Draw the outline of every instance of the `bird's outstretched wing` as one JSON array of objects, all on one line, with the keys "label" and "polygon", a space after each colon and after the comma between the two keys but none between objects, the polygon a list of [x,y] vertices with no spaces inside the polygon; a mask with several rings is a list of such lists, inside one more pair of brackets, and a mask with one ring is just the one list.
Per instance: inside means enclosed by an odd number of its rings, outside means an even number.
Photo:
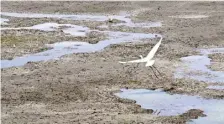
[{"label": "bird's outstretched wing", "polygon": [[142,55],[141,57],[142,59],[135,60],[124,62],[120,61],[118,62],[124,64],[127,63],[138,63],[150,61],[154,56],[160,45],[162,40],[162,36],[160,40],[157,44],[156,44],[145,58],[142,58]]},{"label": "bird's outstretched wing", "polygon": [[118,62],[123,64],[126,63],[134,63],[147,62],[143,59],[139,59],[137,60],[128,61],[124,62],[120,61]]},{"label": "bird's outstretched wing", "polygon": [[162,36],[160,40],[155,46],[154,46],[147,56],[146,55],[147,60],[151,60],[154,56],[158,49],[161,43],[162,39]]}]

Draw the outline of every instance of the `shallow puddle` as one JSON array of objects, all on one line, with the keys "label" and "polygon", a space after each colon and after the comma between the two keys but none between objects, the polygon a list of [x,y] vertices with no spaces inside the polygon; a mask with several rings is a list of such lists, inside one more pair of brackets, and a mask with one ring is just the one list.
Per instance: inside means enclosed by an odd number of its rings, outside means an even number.
[{"label": "shallow puddle", "polygon": [[109,38],[108,36],[109,39],[100,41],[98,43],[94,44],[90,44],[86,42],[70,41],[61,42],[53,44],[47,44],[48,47],[52,47],[54,49],[52,49],[42,52],[36,54],[32,54],[21,57],[17,57],[11,60],[1,60],[1,68],[6,68],[16,66],[22,66],[28,62],[32,62],[45,61],[63,56],[64,55],[75,53],[85,53],[96,52],[102,50],[106,47],[112,44],[118,44],[124,42],[132,42],[138,40],[147,38],[151,38],[160,37],[160,35],[158,34],[154,34],[134,33],[116,32],[108,31],[99,31],[108,34]]},{"label": "shallow puddle", "polygon": [[122,98],[126,98],[128,99],[135,100],[137,105],[138,103],[143,108],[148,109],[152,109],[157,112],[158,115],[165,116],[179,115],[184,113],[191,109],[199,109],[204,111],[205,112],[203,113],[207,115],[206,117],[201,117],[197,119],[194,119],[192,123],[191,121],[190,123],[211,124],[223,124],[224,120],[224,100],[209,99],[205,99],[198,96],[179,95],[177,94],[171,95],[165,92],[158,90],[136,89],[122,89],[122,93],[116,93],[115,95]]},{"label": "shallow puddle", "polygon": [[[105,21],[109,19],[109,17],[108,16],[94,15],[74,15],[66,14],[68,15],[64,14],[46,14],[30,13],[15,13],[5,12],[1,12],[0,14],[6,16],[14,17],[27,18],[55,18],[62,19],[77,20],[95,21]],[[124,16],[119,17],[121,16],[114,16],[114,18],[121,18]]]},{"label": "shallow puddle", "polygon": [[[29,27],[9,28],[1,28],[1,30],[13,30],[28,29],[32,29],[46,31],[54,31],[60,29],[65,33],[69,34],[73,36],[86,36],[87,31],[88,32],[95,31],[103,33],[107,35],[108,35],[108,39],[100,41],[96,44],[92,44],[76,41],[70,41],[72,42],[67,41],[53,44],[49,44],[46,46],[52,47],[54,48],[43,52],[42,52],[35,54],[28,55],[21,57],[17,57],[12,60],[1,60],[1,68],[6,68],[16,66],[21,66],[31,61],[34,62],[40,61],[44,61],[60,57],[67,54],[78,53],[94,52],[102,50],[106,47],[112,44],[117,44],[123,42],[131,42],[142,39],[151,38],[155,38],[156,36],[161,37],[159,34],[153,34],[135,33],[119,32],[107,31],[91,30],[87,27],[69,24],[47,23],[42,23],[44,24],[40,24]],[[109,19],[116,19],[122,21],[119,23],[111,25],[113,26],[126,25],[126,26],[135,27],[154,27],[161,26],[161,22],[151,23],[153,22],[147,23],[133,23],[130,18],[129,18],[125,16],[111,16],[89,15],[72,15],[50,14],[38,14],[16,13],[12,13],[2,12],[1,15],[8,16],[16,17],[37,18],[45,18],[43,17],[51,18],[70,19],[75,20],[98,21],[106,21]],[[105,25],[102,26],[105,27]]]},{"label": "shallow puddle", "polygon": [[[63,32],[69,34],[73,36],[86,36],[86,33],[88,33],[89,29],[88,27],[78,26],[79,25],[66,24],[50,23],[44,23],[42,24],[38,24],[30,27],[26,27],[12,28],[1,28],[1,30],[19,30],[23,29],[32,30],[50,31],[56,31],[56,30],[61,28],[61,29]],[[64,27],[62,28],[60,27]]]},{"label": "shallow puddle", "polygon": [[200,81],[211,82],[223,82],[224,84],[224,72],[222,71],[214,71],[207,67],[210,65],[211,65],[211,59],[209,58],[208,57],[209,54],[220,53],[224,53],[224,48],[214,48],[212,49],[204,49],[200,50],[200,54],[202,55],[197,55],[185,57],[182,57],[181,60],[184,64],[186,66],[182,66],[178,68],[177,69],[175,74],[175,78],[189,78]]},{"label": "shallow puddle", "polygon": [[7,25],[9,23],[6,23],[10,20],[5,18],[0,18],[0,25]]},{"label": "shallow puddle", "polygon": [[54,18],[70,20],[77,20],[94,21],[108,21],[110,19],[115,19],[121,21],[120,23],[116,24],[112,24],[112,26],[123,26],[123,25],[131,27],[140,27],[145,28],[154,27],[158,27],[162,26],[162,23],[160,22],[154,22],[140,23],[136,23],[132,22],[132,20],[128,17],[131,15],[115,15],[111,16],[97,15],[71,15],[53,14],[45,14],[27,13],[17,13],[1,12],[0,14],[6,16],[16,17],[27,18]]}]

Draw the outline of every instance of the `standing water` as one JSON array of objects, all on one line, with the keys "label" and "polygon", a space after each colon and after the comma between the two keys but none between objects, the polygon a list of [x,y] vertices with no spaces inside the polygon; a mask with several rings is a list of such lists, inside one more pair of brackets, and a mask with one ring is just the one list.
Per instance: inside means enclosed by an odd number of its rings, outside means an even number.
[{"label": "standing water", "polygon": [[[112,44],[118,44],[124,42],[131,42],[142,39],[149,38],[154,38],[161,35],[157,34],[133,33],[121,32],[107,31],[91,30],[87,27],[84,27],[76,25],[68,24],[46,23],[42,23],[44,24],[40,24],[29,27],[7,28],[1,28],[1,30],[17,30],[24,29],[33,30],[31,29],[46,31],[54,31],[58,28],[63,27],[62,31],[73,36],[81,36],[85,37],[87,32],[88,33],[92,31],[96,31],[104,33],[108,35],[108,39],[100,41],[99,42],[95,44],[91,44],[77,41],[66,41],[58,43],[52,44],[50,44],[46,45],[54,49],[52,49],[42,52],[34,54],[27,55],[22,57],[17,57],[11,60],[1,60],[1,68],[7,68],[15,66],[22,66],[28,62],[33,61],[31,62],[45,61],[63,56],[63,55],[75,53],[87,53],[99,51]],[[55,18],[71,20],[75,20],[98,21],[107,21],[109,18],[109,16],[95,15],[67,15],[55,14],[51,14],[19,13],[15,13],[1,12],[1,15],[8,16],[24,18]],[[118,16],[114,15],[116,16],[110,16],[110,18],[116,19],[122,21],[117,26],[120,24],[133,27],[154,27],[161,26],[160,22],[151,23],[153,22],[147,23],[136,23],[132,22],[130,18],[128,18],[125,16]],[[116,24],[115,24],[111,26],[116,26]]]},{"label": "standing water", "polygon": [[208,68],[209,65],[211,65],[211,60],[208,56],[209,54],[220,53],[224,53],[224,48],[215,48],[211,49],[204,49],[200,50],[200,53],[203,55],[197,55],[185,57],[182,57],[181,59],[183,62],[185,66],[180,66],[182,67],[177,68],[175,75],[175,78],[189,78],[194,79],[199,81],[212,82],[219,82],[224,83],[224,72],[222,71],[214,71]]},{"label": "standing water", "polygon": [[191,109],[199,109],[204,111],[205,112],[203,113],[207,115],[206,117],[201,117],[197,119],[194,119],[193,122],[188,122],[190,123],[205,124],[223,124],[224,120],[224,102],[223,100],[209,99],[205,99],[201,97],[197,96],[179,95],[177,94],[171,95],[167,93],[162,91],[142,89],[122,89],[122,93],[116,93],[115,95],[122,98],[126,98],[128,99],[135,100],[137,104],[141,105],[142,108],[149,109],[153,109],[155,112],[156,110],[160,112],[159,115],[164,116],[173,116],[182,114],[187,111]]},{"label": "standing water", "polygon": [[158,34],[154,34],[134,33],[116,32],[108,31],[101,31],[109,35],[109,39],[100,41],[98,43],[94,44],[90,44],[86,42],[77,42],[79,41],[74,42],[68,41],[47,45],[47,46],[52,47],[54,48],[43,52],[41,52],[36,54],[32,54],[21,57],[17,57],[11,60],[1,60],[1,68],[7,68],[15,66],[22,66],[28,62],[33,61],[31,62],[45,61],[63,56],[64,55],[75,53],[87,53],[96,52],[102,50],[106,47],[112,44],[118,44],[124,42],[132,42],[141,39],[150,38],[154,38],[157,36],[161,36]]}]

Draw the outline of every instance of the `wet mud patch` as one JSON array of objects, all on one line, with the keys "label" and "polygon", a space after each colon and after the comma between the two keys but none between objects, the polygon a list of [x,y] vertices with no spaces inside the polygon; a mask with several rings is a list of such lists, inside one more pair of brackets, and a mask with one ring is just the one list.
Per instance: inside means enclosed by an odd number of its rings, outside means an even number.
[{"label": "wet mud patch", "polygon": [[[179,57],[185,57],[189,55],[195,55],[195,53],[191,53],[192,49],[199,47],[219,47],[223,46],[223,27],[222,22],[223,14],[222,3],[218,2],[209,2],[205,4],[199,1],[200,8],[196,6],[190,7],[198,2],[140,2],[126,2],[136,9],[140,8],[148,11],[139,22],[150,21],[158,21],[162,20],[163,24],[161,28],[156,28],[142,29],[138,27],[132,27],[128,30],[126,25],[123,30],[122,26],[105,28],[99,31],[111,30],[117,27],[116,31],[123,31],[127,30],[131,32],[146,33],[160,33],[165,37],[163,43],[160,48],[156,57],[156,66],[164,75],[162,79],[158,79],[143,65],[129,65],[125,66],[121,65],[117,62],[123,59],[138,58],[140,53],[143,55],[147,54],[151,47],[155,44],[157,40],[149,41],[149,44],[133,47],[127,45],[128,48],[118,46],[112,49],[108,46],[106,49],[99,52],[74,54],[66,55],[57,60],[46,61],[42,62],[30,62],[24,66],[2,69],[2,86],[4,86],[3,93],[10,90],[4,96],[12,96],[18,94],[18,89],[33,91],[37,90],[47,94],[47,99],[56,101],[53,105],[50,101],[44,101],[51,110],[43,114],[36,113],[29,110],[25,112],[21,109],[14,114],[15,109],[7,104],[3,104],[2,108],[7,110],[2,112],[7,119],[3,119],[3,123],[11,123],[15,122],[22,123],[145,123],[156,124],[160,123],[171,124],[184,124],[189,119],[196,118],[200,115],[202,110],[190,110],[186,112],[191,114],[184,114],[176,116],[159,116],[151,114],[151,110],[140,111],[139,106],[127,100],[116,99],[115,95],[108,95],[109,91],[118,90],[122,87],[133,88],[150,88],[154,89],[161,88],[170,93],[175,93],[195,95],[212,98],[223,98],[223,91],[219,91],[205,88],[209,85],[207,83],[188,79],[175,79],[173,82],[173,73],[175,73],[175,69],[180,63],[178,60]],[[6,6],[10,12],[33,12],[56,13],[51,11],[60,8],[61,4],[51,7],[43,2],[34,5],[31,1],[33,7],[18,2],[14,2],[15,6],[8,4],[13,2],[8,2]],[[190,10],[194,14],[200,11],[199,14],[212,15],[212,18],[205,18],[198,21],[190,19],[175,19],[168,17],[179,14],[182,15],[188,14]],[[99,23],[91,21],[90,22],[69,20],[73,23],[68,22],[60,18],[58,24],[72,24],[86,26],[94,30],[95,27],[102,25],[107,25],[107,20]],[[80,91],[80,96],[78,95],[73,99],[78,98],[77,102],[65,97],[72,97],[74,90],[67,87],[70,86],[74,89],[73,84],[77,84],[75,88],[79,88],[90,94],[90,97],[86,97],[86,94]],[[66,6],[57,12],[73,14],[76,12],[69,12],[70,9],[80,9],[75,7]],[[113,6],[106,2],[100,2],[101,7]],[[35,103],[26,109],[37,107],[43,103]],[[7,101],[9,103],[14,101],[13,97],[8,97]],[[58,90],[61,87],[65,89],[68,88],[69,93],[62,89]],[[56,90],[53,96],[50,89]],[[58,86],[54,82],[64,83]],[[18,85],[12,88],[10,83]],[[141,40],[136,39],[136,44]],[[66,102],[61,101],[56,97],[60,98]],[[89,8],[81,8],[86,11]],[[55,45],[54,42],[47,44]],[[22,108],[24,106],[16,104]],[[126,52],[129,54],[121,55]],[[79,86],[80,82],[84,85]],[[17,7],[21,4],[23,7]],[[95,2],[89,2],[88,4]],[[86,101],[82,101],[84,98]],[[50,86],[53,85],[51,89]]]},{"label": "wet mud patch", "polygon": [[[94,52],[102,50],[106,47],[112,44],[118,44],[124,42],[128,42],[133,41],[137,39],[148,38],[154,38],[158,36],[162,37],[158,34],[154,34],[134,33],[116,32],[108,31],[104,31],[106,32],[102,32],[107,34],[109,38],[105,40],[102,40],[98,42],[95,44],[91,44],[84,42],[73,42],[75,43],[70,42],[71,44],[70,48],[68,42],[66,42],[67,46],[65,46],[64,47],[63,42],[61,47],[55,47],[55,49],[50,50],[38,53],[33,55],[29,55],[21,58],[22,57],[17,57],[12,60],[1,60],[2,68],[6,68],[16,66],[21,66],[25,64],[30,61],[36,62],[39,61],[46,61],[48,60],[57,58],[67,54],[77,53]],[[92,34],[93,36],[91,37],[94,37],[96,35]],[[94,38],[90,38],[93,39],[94,41]]]},{"label": "wet mud patch", "polygon": [[4,16],[7,17],[9,20],[8,25],[3,25],[2,28],[10,27],[12,28],[25,27],[29,27],[40,24],[46,23],[50,23],[67,24],[76,25],[89,27],[91,29],[96,29],[96,27],[101,25],[104,24],[108,24],[104,21],[95,21],[79,20],[74,20],[53,18],[29,18],[23,17],[25,18],[19,17],[14,17]]},{"label": "wet mud patch", "polygon": [[207,66],[212,70],[217,71],[224,71],[224,54],[222,53],[214,53],[216,54],[211,54],[207,56],[211,59],[211,65]]},{"label": "wet mud patch", "polygon": [[[163,90],[171,94],[182,94],[195,95],[199,95],[204,98],[207,99],[207,98],[211,99],[212,98],[219,99],[223,99],[224,97],[224,92],[221,90],[212,90],[207,87],[213,86],[220,85],[222,84],[213,83],[211,84],[200,81],[195,80],[191,79],[188,79],[184,78],[186,79],[176,79],[172,82],[170,86],[166,88],[162,88],[165,89]],[[156,88],[158,88],[157,86]]]},{"label": "wet mud patch", "polygon": [[207,67],[214,71],[224,71],[224,63],[222,62],[212,62],[210,63],[212,64]]},{"label": "wet mud patch", "polygon": [[[64,24],[52,23],[48,22],[46,23],[34,25],[30,27],[18,27],[14,28],[8,27],[0,29],[3,30],[4,34],[9,34],[5,32],[10,32],[12,30],[18,30],[18,31],[23,30],[38,30],[48,32],[52,32],[61,34],[64,36],[68,35],[72,35],[74,37],[88,37],[86,38],[80,39],[77,41],[82,41],[84,40],[90,43],[98,43],[100,40],[105,39],[105,36],[101,34],[104,32],[108,33],[110,31],[102,31],[92,30],[92,31],[87,27],[80,26],[71,24]],[[21,19],[21,17],[24,22],[23,18],[30,20],[26,18],[31,18],[30,22],[34,22],[36,21],[31,21],[35,18],[38,19],[42,18],[47,20],[48,21],[52,19],[67,20],[74,20],[79,21],[83,20],[88,21],[97,21],[102,22],[110,20],[111,18],[114,19],[120,20],[121,21],[116,24],[110,25],[113,26],[126,25],[130,27],[142,27],[142,26],[147,28],[153,26],[153,27],[157,27],[161,25],[161,23],[133,23],[128,17],[124,16],[113,16],[107,17],[109,16],[91,15],[71,15],[51,14],[40,14],[18,13],[14,13],[2,12],[1,15],[7,16],[11,16],[12,18],[17,17]],[[38,50],[33,50],[36,51],[47,50],[45,49],[47,48],[38,48]],[[15,49],[16,44],[12,44]],[[14,57],[8,57],[8,59],[12,59]],[[36,22],[44,21],[40,20]],[[50,41],[53,42],[57,42],[55,41]],[[16,32],[18,32],[17,31],[13,31]]]},{"label": "wet mud patch", "polygon": [[[119,56],[123,58],[123,59],[126,58],[130,57],[139,58],[139,55],[147,55],[152,48],[157,42],[159,40],[157,37],[157,40],[153,39],[142,39],[141,41],[130,43],[124,43],[112,45],[108,48],[106,49],[111,49],[115,51],[115,53],[114,54]],[[190,47],[184,45],[180,43],[174,43],[176,44],[170,43],[165,37],[164,39],[156,54],[155,53],[155,58],[161,58],[166,59],[170,61],[175,61],[174,64],[176,65],[181,57],[184,57],[188,55],[193,55],[198,53],[196,50]],[[117,49],[123,49],[123,51],[121,52],[117,52],[116,53]],[[181,49],[177,49],[178,46]],[[163,61],[165,61],[164,59]]]},{"label": "wet mud patch", "polygon": [[213,62],[224,62],[224,53],[216,53],[212,54],[208,55],[208,56],[211,60]]},{"label": "wet mud patch", "polygon": [[1,48],[2,54],[1,59],[9,59],[9,60],[19,56],[23,56],[27,54],[42,52],[48,50],[52,49],[48,47],[47,48],[46,44],[50,44],[58,42],[66,41],[70,40],[71,41],[80,41],[92,43],[96,43],[101,40],[106,39],[106,35],[104,33],[96,32],[91,32],[87,33],[85,37],[79,36],[75,37],[71,35],[68,35],[62,32],[52,31],[54,32],[48,32],[36,30],[28,30],[24,29],[19,31],[11,30],[3,30],[1,34]]},{"label": "wet mud patch", "polygon": [[[146,28],[155,27],[161,27],[163,23],[159,22],[145,22],[147,21],[141,22],[133,22],[129,15],[115,15],[111,16],[101,15],[84,15],[86,14],[80,15],[72,15],[52,14],[47,14],[27,13],[16,13],[2,12],[1,15],[8,16],[14,19],[16,21],[11,25],[19,24],[19,26],[17,25],[16,27],[22,27],[21,24],[17,19],[18,18],[20,19],[24,26],[23,27],[27,27],[27,24],[31,26],[30,23],[32,23],[32,25],[36,25],[37,23],[35,22],[39,22],[45,23],[50,21],[51,22],[63,23],[74,24],[85,24],[86,26],[94,28],[99,27],[102,25],[108,25],[111,27],[118,27],[123,26],[135,28],[134,27]],[[31,17],[31,22],[29,19],[30,19]],[[34,21],[32,21],[32,20],[36,20]]]}]

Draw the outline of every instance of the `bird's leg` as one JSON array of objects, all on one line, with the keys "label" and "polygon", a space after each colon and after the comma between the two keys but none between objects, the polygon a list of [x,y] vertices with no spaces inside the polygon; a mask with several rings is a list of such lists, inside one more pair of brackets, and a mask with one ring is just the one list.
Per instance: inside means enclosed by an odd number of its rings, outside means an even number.
[{"label": "bird's leg", "polygon": [[155,68],[158,73],[162,76],[162,74],[161,74],[159,70],[158,72],[158,70],[155,66],[151,66]]},{"label": "bird's leg", "polygon": [[158,78],[158,77],[151,66],[150,67],[152,70],[155,76]]},{"label": "bird's leg", "polygon": [[[136,76],[135,80],[137,80],[138,76],[139,75],[134,75]],[[137,67],[138,69],[140,64],[138,63],[137,63]],[[136,69],[136,71],[135,74],[137,71]]]},{"label": "bird's leg", "polygon": [[139,55],[142,60],[143,58],[143,56],[141,55]]}]

